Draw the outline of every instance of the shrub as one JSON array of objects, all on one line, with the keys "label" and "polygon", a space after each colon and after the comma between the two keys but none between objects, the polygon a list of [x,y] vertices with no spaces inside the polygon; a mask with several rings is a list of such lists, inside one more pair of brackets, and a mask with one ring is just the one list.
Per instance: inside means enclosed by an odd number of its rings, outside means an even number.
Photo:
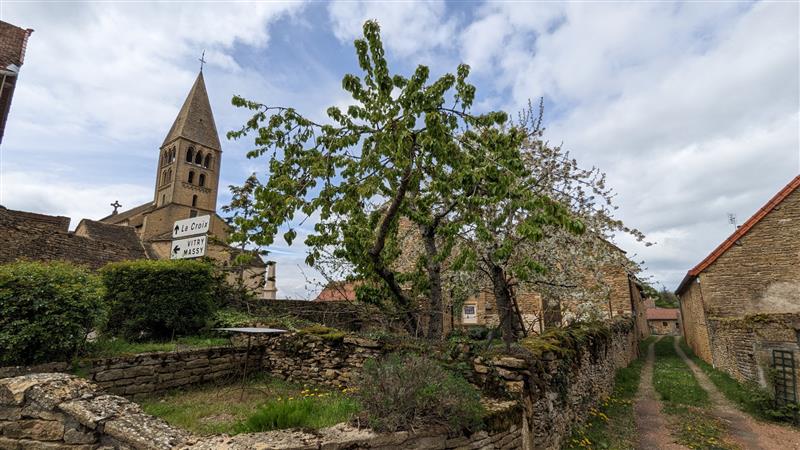
[{"label": "shrub", "polygon": [[379,361],[371,360],[366,363],[362,374],[357,382],[356,396],[371,427],[378,431],[394,431],[402,429],[409,430],[434,425],[445,425],[450,431],[475,430],[481,426],[484,412],[478,391],[464,379],[448,372],[434,361],[421,356],[392,354]]},{"label": "shrub", "polygon": [[89,331],[100,323],[105,314],[102,298],[102,284],[97,276],[80,267],[65,263],[19,262],[0,266],[0,364],[26,364],[60,360],[73,356],[82,346]]},{"label": "shrub", "polygon": [[213,297],[214,281],[213,267],[205,262],[186,260],[140,260],[109,264],[100,271],[106,288],[106,299],[111,308],[106,330],[108,334],[120,336],[132,341],[151,339],[167,340],[177,336],[198,333],[217,308]]}]

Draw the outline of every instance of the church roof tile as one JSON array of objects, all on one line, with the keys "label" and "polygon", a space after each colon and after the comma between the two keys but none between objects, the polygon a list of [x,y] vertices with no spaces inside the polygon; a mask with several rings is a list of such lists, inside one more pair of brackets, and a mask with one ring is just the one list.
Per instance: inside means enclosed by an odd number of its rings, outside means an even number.
[{"label": "church roof tile", "polygon": [[187,139],[209,148],[221,151],[221,147],[203,76],[202,70],[198,76],[188,95],[161,147],[180,137]]}]

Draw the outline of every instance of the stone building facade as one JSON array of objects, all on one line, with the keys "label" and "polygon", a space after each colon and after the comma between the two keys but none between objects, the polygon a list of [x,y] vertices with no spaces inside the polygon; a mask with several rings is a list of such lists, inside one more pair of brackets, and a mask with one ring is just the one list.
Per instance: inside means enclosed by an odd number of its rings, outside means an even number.
[{"label": "stone building facade", "polygon": [[19,77],[21,66],[23,65],[27,44],[29,37],[33,31],[32,29],[23,29],[6,22],[0,21],[0,144],[4,134],[6,121],[9,114],[14,91]]},{"label": "stone building facade", "polygon": [[[784,319],[800,312],[800,266],[797,259],[800,251],[800,176],[797,176],[700,263],[688,272],[675,293],[679,296],[684,335],[687,342],[697,355],[741,380],[755,381],[767,386],[765,374],[776,362],[773,357],[775,353],[789,355],[796,366],[798,362],[798,339],[800,335],[800,321]],[[756,327],[747,324],[770,324]]]},{"label": "stone building facade", "polygon": [[646,310],[647,323],[647,327],[651,335],[681,335],[680,316],[680,310],[672,308],[657,308],[653,307]]}]

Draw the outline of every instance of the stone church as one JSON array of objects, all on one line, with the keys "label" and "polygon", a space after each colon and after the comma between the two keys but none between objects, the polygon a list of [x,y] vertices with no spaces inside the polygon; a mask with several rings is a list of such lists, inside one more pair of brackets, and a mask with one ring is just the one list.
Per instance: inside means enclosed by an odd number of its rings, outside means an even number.
[{"label": "stone church", "polygon": [[[141,258],[170,259],[173,226],[175,221],[192,217],[207,215],[211,218],[206,256],[231,269],[231,280],[238,278],[238,271],[233,266],[233,260],[240,250],[228,245],[229,226],[216,212],[222,154],[222,149],[201,70],[160,148],[157,158],[153,201],[117,213],[118,202],[112,214],[97,221],[83,219],[74,232],[68,232],[69,218],[50,216],[10,210],[0,207],[0,262],[7,262],[22,258],[36,260],[66,260],[97,268],[108,262]],[[274,299],[276,292],[274,262],[264,263],[259,256],[245,270],[244,281],[260,298]],[[123,252],[120,242],[125,243]]]}]

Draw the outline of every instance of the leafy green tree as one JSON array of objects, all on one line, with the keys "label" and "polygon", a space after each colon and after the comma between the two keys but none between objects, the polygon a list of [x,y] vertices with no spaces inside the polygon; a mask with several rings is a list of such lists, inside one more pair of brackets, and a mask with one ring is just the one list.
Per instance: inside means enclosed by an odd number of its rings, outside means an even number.
[{"label": "leafy green tree", "polygon": [[257,202],[255,198],[255,192],[262,186],[254,172],[247,178],[242,186],[229,186],[232,196],[230,203],[221,207],[224,212],[229,215],[226,219],[227,224],[231,227],[232,231],[229,236],[229,241],[238,244],[239,250],[234,259],[233,264],[238,275],[236,288],[238,292],[239,302],[246,305],[248,312],[250,311],[249,299],[252,295],[247,291],[244,280],[245,269],[253,263],[259,256],[267,254],[265,250],[247,248],[254,246],[254,237],[261,231],[262,223],[252,220],[256,215]]},{"label": "leafy green tree", "polygon": [[575,233],[583,233],[583,223],[574,216],[565,205],[554,200],[546,193],[531,188],[541,182],[526,161],[521,150],[536,130],[531,131],[522,126],[514,126],[504,129],[495,127],[480,133],[468,133],[464,135],[463,145],[481,150],[475,153],[483,155],[483,159],[476,165],[479,169],[475,191],[464,205],[467,225],[462,231],[465,244],[453,268],[476,267],[490,280],[500,320],[500,327],[505,343],[510,343],[525,331],[516,302],[515,286],[532,278],[537,273],[544,273],[546,269],[529,249],[546,238],[548,232],[557,229]]},{"label": "leafy green tree", "polygon": [[[461,64],[455,74],[446,74],[431,83],[428,68],[420,65],[410,77],[390,74],[377,22],[368,21],[363,26],[364,38],[354,41],[362,76],[346,75],[341,85],[352,97],[353,104],[343,110],[334,106],[327,109],[328,123],[318,123],[289,107],[269,106],[236,96],[232,104],[253,111],[253,115],[242,129],[227,134],[235,139],[254,133],[257,148],[249,152],[248,157],[268,156],[269,181],[255,189],[255,217],[244,221],[262,226],[252,236],[257,245],[271,245],[281,225],[290,224],[283,237],[290,246],[297,234],[292,224],[297,215],[319,215],[319,221],[305,241],[310,249],[306,262],[311,266],[332,247],[333,255],[349,262],[356,274],[367,280],[358,290],[361,298],[389,298],[410,331],[416,333],[415,305],[408,291],[407,286],[424,287],[432,299],[430,323],[440,322],[441,298],[440,262],[446,258],[450,245],[429,249],[431,255],[425,271],[404,271],[398,268],[397,259],[401,252],[396,238],[399,218],[405,214],[426,230],[433,242],[451,240],[455,227],[442,227],[454,181],[459,181],[471,157],[464,154],[457,137],[467,128],[486,128],[506,121],[505,113],[492,113],[478,116],[469,113],[475,94],[475,87],[466,82],[470,67]],[[433,328],[430,334],[437,335],[441,330]]]},{"label": "leafy green tree", "polygon": [[461,261],[477,260],[477,268],[491,280],[499,311],[504,338],[509,341],[525,329],[516,307],[516,293],[521,287],[536,291],[542,296],[545,316],[552,314],[555,323],[560,321],[561,307],[559,299],[569,297],[577,300],[580,319],[597,318],[609,294],[608,277],[610,269],[619,267],[631,274],[639,268],[608,240],[616,232],[628,233],[640,241],[645,237],[637,230],[629,228],[613,217],[613,191],[606,186],[605,175],[596,168],[584,169],[562,147],[551,145],[543,139],[544,130],[542,126],[543,108],[540,103],[538,112],[530,105],[508,131],[493,130],[493,134],[481,136],[472,145],[481,145],[488,160],[483,184],[470,203],[473,213],[469,221],[475,224],[465,235],[468,245]]}]

